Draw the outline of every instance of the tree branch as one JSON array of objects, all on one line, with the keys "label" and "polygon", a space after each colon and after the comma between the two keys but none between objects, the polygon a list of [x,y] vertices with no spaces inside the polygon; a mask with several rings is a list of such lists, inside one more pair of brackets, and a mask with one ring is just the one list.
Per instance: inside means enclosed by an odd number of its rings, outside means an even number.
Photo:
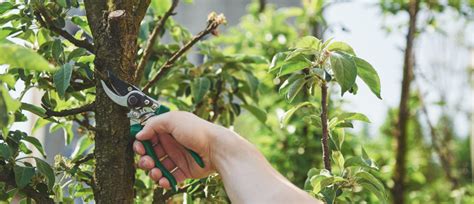
[{"label": "tree branch", "polygon": [[328,89],[327,85],[325,81],[322,81],[321,86],[321,103],[322,109],[321,113],[322,135],[321,141],[322,141],[323,150],[323,154],[324,168],[331,172],[331,167],[329,151],[328,136],[329,138],[328,121],[327,116],[328,118],[327,101],[328,96],[327,89]]},{"label": "tree branch", "polygon": [[180,49],[173,54],[171,58],[166,61],[160,68],[157,74],[144,86],[143,90],[146,94],[149,88],[155,83],[161,79],[171,68],[174,63],[196,43],[200,40],[205,36],[210,33],[216,34],[216,30],[219,25],[227,23],[226,22],[225,18],[222,14],[218,15],[213,12],[208,17],[208,24],[205,30],[201,31],[196,35],[187,43]]},{"label": "tree branch", "polygon": [[94,46],[86,39],[81,40],[77,39],[66,31],[62,29],[57,27],[52,23],[51,19],[43,8],[39,7],[38,6],[38,10],[34,12],[35,15],[37,20],[40,24],[41,26],[46,28],[59,35],[66,39],[76,46],[79,47],[83,48],[94,54],[95,52]]},{"label": "tree branch", "polygon": [[139,0],[137,5],[136,6],[135,12],[136,18],[137,23],[142,21],[145,15],[151,1],[152,0]]},{"label": "tree branch", "polygon": [[76,116],[73,120],[81,126],[87,129],[88,130],[92,131],[97,132],[98,130],[95,126],[91,125],[88,120],[83,120],[85,121],[79,120]]},{"label": "tree branch", "polygon": [[[41,193],[39,192],[31,186],[28,185],[23,188],[19,190],[23,193],[27,195],[25,196],[32,198],[37,203],[54,203],[53,199],[50,198],[48,194]],[[12,169],[5,166],[0,166],[0,182],[4,182],[8,185],[13,187],[16,188],[15,176],[13,171]]]},{"label": "tree branch", "polygon": [[266,0],[259,0],[259,13],[263,13],[266,7],[266,2],[267,4]]},{"label": "tree branch", "polygon": [[52,110],[44,104],[42,104],[42,106],[46,111],[47,118],[54,116],[58,117],[62,117],[67,116],[78,114],[95,110],[95,102],[88,104],[81,107],[70,109],[63,110],[61,111],[56,111]]},{"label": "tree branch", "polygon": [[143,52],[143,55],[141,59],[135,72],[134,77],[135,81],[139,82],[139,81],[141,77],[152,52],[152,49],[155,42],[159,34],[164,30],[164,26],[167,20],[173,13],[179,2],[179,0],[173,0],[171,6],[166,13],[162,16],[153,30],[150,37],[146,43],[146,46]]},{"label": "tree branch", "polygon": [[84,157],[75,162],[74,161],[74,165],[73,169],[75,167],[79,167],[80,165],[89,161],[93,159],[94,159],[94,157],[93,153],[90,153],[88,154]]}]

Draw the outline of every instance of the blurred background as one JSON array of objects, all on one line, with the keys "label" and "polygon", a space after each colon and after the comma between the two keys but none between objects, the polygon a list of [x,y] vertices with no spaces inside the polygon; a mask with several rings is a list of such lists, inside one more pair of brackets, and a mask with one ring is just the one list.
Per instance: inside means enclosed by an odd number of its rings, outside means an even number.
[{"label": "blurred background", "polygon": [[[191,3],[178,4],[174,20],[192,33],[197,33],[207,24],[202,19],[212,11],[225,14],[228,24],[220,29],[221,36],[209,38],[211,42],[222,45],[224,52],[262,55],[270,59],[276,53],[283,50],[283,45],[296,40],[301,33],[312,34],[320,38],[348,42],[359,56],[371,63],[380,76],[382,101],[373,95],[368,87],[360,85],[357,95],[345,94],[342,100],[336,87],[332,88],[331,103],[332,110],[348,110],[365,114],[372,123],[354,122],[354,128],[346,132],[345,152],[359,153],[359,147],[363,146],[380,167],[382,178],[387,189],[394,188],[393,173],[395,167],[397,150],[396,135],[397,114],[400,101],[407,34],[410,17],[403,6],[409,1],[401,0],[386,0],[324,1],[324,10],[316,14],[308,7],[310,1],[290,0],[268,0],[264,1],[236,0],[195,0]],[[406,186],[407,198],[413,203],[474,203],[473,169],[474,149],[474,99],[474,44],[473,1],[452,0],[440,1],[423,1],[419,9],[415,35],[413,57],[414,78],[411,84],[408,103],[410,107],[407,132]],[[281,128],[279,121],[291,105],[279,100],[278,93],[268,94],[261,92],[258,104],[268,112],[267,123],[262,123],[247,111],[237,117],[231,128],[257,145],[276,168],[298,186],[303,187],[309,168],[322,166],[320,140],[316,129],[308,128],[301,114],[294,117],[288,126]],[[14,124],[13,129],[21,129],[42,139],[47,155],[62,154],[69,157],[77,148],[77,137],[65,147],[64,131],[59,129],[51,138],[49,127],[31,133],[37,118],[27,113],[28,121]],[[275,84],[274,76],[267,73],[265,67],[254,72],[265,88],[261,90],[270,90],[280,84]],[[34,104],[40,104],[42,92],[29,91],[23,99]],[[318,32],[311,31],[315,26],[305,21],[306,15],[317,15]],[[203,61],[203,56],[195,49],[189,57],[193,63],[198,64]],[[22,84],[17,83],[17,91],[11,93],[14,98],[21,94]],[[78,27],[68,22],[66,27],[71,33]],[[71,9],[69,14],[84,15],[84,11]],[[164,35],[164,42],[172,42],[171,36]],[[48,157],[49,162],[53,162],[54,157]],[[262,13],[260,17],[255,17],[258,12]]]}]

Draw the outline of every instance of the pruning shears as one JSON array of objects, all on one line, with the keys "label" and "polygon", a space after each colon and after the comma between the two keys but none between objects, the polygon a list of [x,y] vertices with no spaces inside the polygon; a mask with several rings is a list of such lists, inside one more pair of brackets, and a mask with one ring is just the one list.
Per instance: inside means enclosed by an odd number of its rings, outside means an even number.
[{"label": "pruning shears", "polygon": [[[146,95],[138,88],[130,84],[119,79],[109,71],[106,71],[107,80],[101,80],[102,86],[105,92],[110,99],[117,104],[126,107],[130,110],[127,116],[129,117],[131,122],[130,133],[134,139],[136,135],[142,129],[147,120],[156,115],[158,115],[169,111],[170,109],[151,97]],[[168,179],[174,192],[177,190],[177,181],[170,171],[167,170],[161,162],[154,150],[151,141],[141,141],[146,151],[146,155],[150,156],[154,161],[156,167],[160,169],[164,177]],[[195,152],[189,149],[187,149],[196,162],[200,167],[204,168],[204,163],[201,157]]]}]

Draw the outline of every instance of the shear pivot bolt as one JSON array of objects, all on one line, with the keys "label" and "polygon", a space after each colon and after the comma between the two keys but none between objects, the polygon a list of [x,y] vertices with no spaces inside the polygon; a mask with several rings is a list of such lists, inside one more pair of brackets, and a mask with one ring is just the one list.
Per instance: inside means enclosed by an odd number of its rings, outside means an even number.
[{"label": "shear pivot bolt", "polygon": [[133,106],[137,105],[138,101],[139,101],[137,97],[132,95],[132,96],[129,97],[128,100],[129,105]]}]

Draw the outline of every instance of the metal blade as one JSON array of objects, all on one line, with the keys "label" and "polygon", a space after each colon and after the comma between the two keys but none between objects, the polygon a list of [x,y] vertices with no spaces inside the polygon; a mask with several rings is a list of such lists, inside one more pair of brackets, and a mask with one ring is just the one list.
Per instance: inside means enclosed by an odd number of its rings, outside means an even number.
[{"label": "metal blade", "polygon": [[128,107],[127,102],[128,94],[124,96],[120,96],[116,94],[110,89],[109,88],[103,80],[101,80],[101,83],[104,90],[108,97],[114,102],[119,105],[126,107]]}]

